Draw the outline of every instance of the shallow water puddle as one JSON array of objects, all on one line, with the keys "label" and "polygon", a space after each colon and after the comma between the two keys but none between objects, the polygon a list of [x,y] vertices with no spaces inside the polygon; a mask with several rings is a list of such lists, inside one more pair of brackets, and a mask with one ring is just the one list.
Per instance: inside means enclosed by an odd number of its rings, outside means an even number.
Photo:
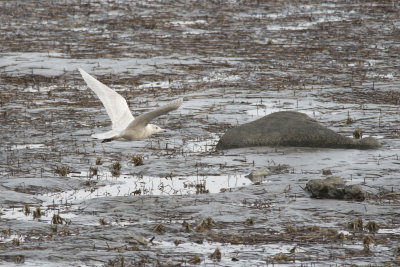
[{"label": "shallow water puddle", "polygon": [[[85,185],[79,188],[62,192],[54,192],[42,195],[38,193],[37,198],[43,201],[41,205],[42,215],[37,218],[39,221],[52,222],[54,215],[59,215],[67,222],[76,216],[71,212],[74,210],[73,205],[78,205],[85,200],[103,197],[128,196],[131,195],[181,195],[211,193],[217,193],[238,187],[250,185],[252,182],[243,176],[238,175],[218,176],[188,176],[166,177],[155,177],[135,175],[121,175],[118,177],[113,177],[111,173],[107,171],[96,177],[89,178],[89,172],[73,173],[68,176],[74,179],[81,179]],[[36,207],[31,208],[30,214],[26,214],[23,208],[6,209],[2,209],[2,218],[20,220],[33,220],[33,211]]]},{"label": "shallow water puddle", "polygon": [[9,149],[13,150],[30,149],[34,149],[41,148],[45,147],[45,144],[22,144],[20,145],[15,145],[11,146],[11,148]]},{"label": "shallow water puddle", "polygon": [[400,235],[400,228],[390,229],[384,228],[386,229],[379,229],[378,232],[380,234],[385,234]]},{"label": "shallow water puddle", "polygon": [[[2,215],[0,216],[4,219],[28,221],[36,219],[41,222],[52,222],[54,215],[59,215],[63,218],[63,223],[67,223],[73,218],[77,216],[71,213],[68,213],[70,209],[71,204],[67,204],[63,205],[62,204],[58,205],[54,202],[49,200],[43,202],[40,209],[41,211],[41,215],[35,219],[33,213],[39,205],[37,205],[30,207],[30,213],[26,214],[23,207],[8,209],[2,209],[1,211]],[[42,198],[41,196],[37,198]]]},{"label": "shallow water puddle", "polygon": [[20,242],[24,242],[25,238],[26,237],[15,234],[8,235],[2,234],[4,235],[0,236],[0,242],[3,243],[11,242],[11,241],[15,240],[14,242],[18,241]]},{"label": "shallow water puddle", "polygon": [[[142,176],[122,175],[116,178],[112,177],[111,173],[107,172],[98,179],[108,184],[94,188],[67,191],[59,194],[55,195],[57,200],[67,200],[71,202],[99,197],[112,196],[143,195],[182,195],[204,193],[217,193],[226,189],[249,185],[251,181],[245,177],[237,175],[219,176],[188,176],[166,177],[156,177]],[[87,173],[82,173],[81,176],[87,176]],[[96,182],[96,179],[91,180]]]}]

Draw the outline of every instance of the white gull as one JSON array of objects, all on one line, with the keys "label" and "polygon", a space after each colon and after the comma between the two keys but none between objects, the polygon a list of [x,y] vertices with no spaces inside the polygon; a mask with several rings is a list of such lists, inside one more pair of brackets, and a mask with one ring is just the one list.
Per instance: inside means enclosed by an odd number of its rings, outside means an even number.
[{"label": "white gull", "polygon": [[146,138],[155,133],[166,131],[158,126],[149,123],[155,118],[177,109],[184,103],[182,98],[173,101],[152,111],[142,114],[135,119],[131,113],[126,101],[122,96],[87,73],[83,70],[79,68],[80,73],[87,84],[96,94],[103,104],[112,122],[112,130],[107,132],[92,135],[92,137],[104,140],[101,142],[108,142],[113,140],[124,141],[134,141]]}]

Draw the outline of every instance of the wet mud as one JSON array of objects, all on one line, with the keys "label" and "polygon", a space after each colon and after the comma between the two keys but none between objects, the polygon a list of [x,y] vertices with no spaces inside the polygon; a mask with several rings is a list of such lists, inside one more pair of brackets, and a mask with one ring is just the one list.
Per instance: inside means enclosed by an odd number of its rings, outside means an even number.
[{"label": "wet mud", "polygon": [[[115,266],[199,265],[232,266],[287,265],[292,266],[337,266],[396,265],[400,264],[399,161],[400,148],[399,125],[400,5],[395,1],[139,1],[0,1],[1,22],[0,45],[0,265]],[[227,129],[255,120],[277,111],[296,111],[304,113],[339,134],[353,138],[354,131],[361,128],[363,137],[372,136],[384,144],[381,148],[371,150],[288,147],[258,147],[216,151],[215,145]],[[112,142],[103,144],[89,136],[93,133],[108,130],[111,124],[101,103],[85,84],[77,70],[79,66],[123,95],[135,116],[179,97],[184,97],[185,101],[180,109],[157,119],[156,123],[169,131],[138,142]],[[354,201],[312,198],[304,189],[308,181],[330,176],[342,177],[347,185],[360,185],[365,193],[365,201]],[[256,181],[245,177],[253,171],[269,173]]]}]

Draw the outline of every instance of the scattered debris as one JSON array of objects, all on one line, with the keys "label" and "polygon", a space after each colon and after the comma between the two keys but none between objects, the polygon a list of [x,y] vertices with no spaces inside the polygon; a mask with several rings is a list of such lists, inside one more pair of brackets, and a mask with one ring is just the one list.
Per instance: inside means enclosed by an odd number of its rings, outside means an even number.
[{"label": "scattered debris", "polygon": [[294,257],[289,255],[287,255],[283,253],[280,253],[276,255],[271,259],[269,260],[273,263],[286,263],[294,261]]},{"label": "scattered debris", "polygon": [[378,224],[377,223],[373,221],[369,221],[365,226],[365,228],[369,230],[370,232],[374,233],[378,232],[379,228]]},{"label": "scattered debris", "polygon": [[65,220],[59,215],[58,214],[54,214],[52,220],[52,224],[63,224]]},{"label": "scattered debris", "polygon": [[290,166],[286,164],[279,164],[277,165],[268,166],[268,170],[269,169],[271,173],[276,174],[282,174],[291,172],[289,170]]},{"label": "scattered debris", "polygon": [[245,222],[246,225],[252,226],[256,223],[254,223],[254,219],[252,218],[247,218]]},{"label": "scattered debris", "polygon": [[97,176],[98,174],[98,167],[92,167],[92,165],[89,169],[89,177]]},{"label": "scattered debris", "polygon": [[142,192],[141,189],[138,189],[134,191],[131,193],[134,195],[141,195]]},{"label": "scattered debris", "polygon": [[25,204],[23,208],[23,211],[26,216],[27,216],[31,213],[30,208],[28,204]]},{"label": "scattered debris", "polygon": [[189,223],[188,223],[185,219],[182,224],[182,225],[184,228],[185,232],[191,232],[192,230],[192,229]]},{"label": "scattered debris", "polygon": [[40,207],[37,207],[33,212],[33,218],[35,219],[39,219],[44,213],[42,212]]},{"label": "scattered debris", "polygon": [[185,242],[181,240],[175,240],[174,242],[175,246],[177,246]]},{"label": "scattered debris", "polygon": [[153,230],[153,232],[156,232],[160,234],[164,234],[166,231],[166,227],[161,223],[157,225],[156,225]]},{"label": "scattered debris", "polygon": [[85,181],[84,184],[86,186],[91,187],[97,184],[97,182],[91,179],[89,179]]},{"label": "scattered debris", "polygon": [[119,161],[115,161],[110,167],[110,171],[113,176],[116,177],[120,176],[121,165]]},{"label": "scattered debris", "polygon": [[11,243],[12,243],[13,246],[20,246],[20,242],[19,238],[14,238]]},{"label": "scattered debris", "polygon": [[353,137],[356,139],[361,139],[363,135],[363,133],[361,129],[359,128],[358,128],[354,130],[353,133]]},{"label": "scattered debris", "polygon": [[373,243],[371,244],[376,244],[376,243],[375,239],[371,236],[365,236],[363,240],[363,244],[364,246],[363,251],[368,253],[371,252],[370,244]]},{"label": "scattered debris", "polygon": [[66,165],[62,165],[64,166],[58,166],[55,172],[57,174],[58,174],[63,177],[67,176],[70,172],[70,167]]},{"label": "scattered debris", "polygon": [[210,190],[206,189],[206,181],[198,183],[195,186],[196,190],[196,194],[206,194],[210,192],[208,191]]},{"label": "scattered debris", "polygon": [[101,155],[100,157],[99,155],[96,159],[96,165],[102,165],[103,164],[102,159]]},{"label": "scattered debris", "polygon": [[349,223],[349,229],[353,230],[362,231],[363,229],[363,222],[362,218],[357,218],[357,219]]},{"label": "scattered debris", "polygon": [[332,175],[332,173],[330,169],[323,169],[322,172],[323,175]]},{"label": "scattered debris", "polygon": [[214,252],[209,256],[212,260],[216,261],[220,261],[222,256],[222,255],[219,249],[217,247]]},{"label": "scattered debris", "polygon": [[343,232],[340,232],[339,234],[338,232],[337,239],[343,241],[347,239],[345,234]]},{"label": "scattered debris", "polygon": [[216,226],[216,224],[214,220],[210,217],[209,217],[206,219],[202,220],[200,224],[197,226],[195,230],[198,232],[202,232],[206,230],[210,230]]},{"label": "scattered debris", "polygon": [[354,121],[350,116],[350,112],[348,110],[348,115],[346,120],[345,125],[349,125],[355,122]]},{"label": "scattered debris", "polygon": [[201,259],[200,257],[196,255],[197,256],[192,257],[188,262],[188,264],[196,265],[201,263]]},{"label": "scattered debris", "polygon": [[135,166],[140,166],[144,165],[143,158],[143,156],[141,155],[130,155],[130,158],[132,162],[133,162]]}]

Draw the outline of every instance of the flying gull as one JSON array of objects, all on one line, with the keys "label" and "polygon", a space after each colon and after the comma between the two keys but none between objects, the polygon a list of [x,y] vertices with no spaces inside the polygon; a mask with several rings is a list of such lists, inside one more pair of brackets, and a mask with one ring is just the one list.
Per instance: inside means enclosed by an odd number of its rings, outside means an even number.
[{"label": "flying gull", "polygon": [[83,70],[79,68],[80,73],[87,84],[89,88],[91,88],[102,102],[112,122],[112,130],[104,133],[93,134],[92,137],[102,140],[103,143],[115,140],[122,141],[134,141],[146,138],[153,134],[160,132],[164,132],[165,130],[155,125],[150,123],[153,119],[177,109],[184,103],[182,98],[173,101],[168,104],[146,113],[142,114],[135,118],[132,115],[125,99],[119,94],[93,77]]}]

